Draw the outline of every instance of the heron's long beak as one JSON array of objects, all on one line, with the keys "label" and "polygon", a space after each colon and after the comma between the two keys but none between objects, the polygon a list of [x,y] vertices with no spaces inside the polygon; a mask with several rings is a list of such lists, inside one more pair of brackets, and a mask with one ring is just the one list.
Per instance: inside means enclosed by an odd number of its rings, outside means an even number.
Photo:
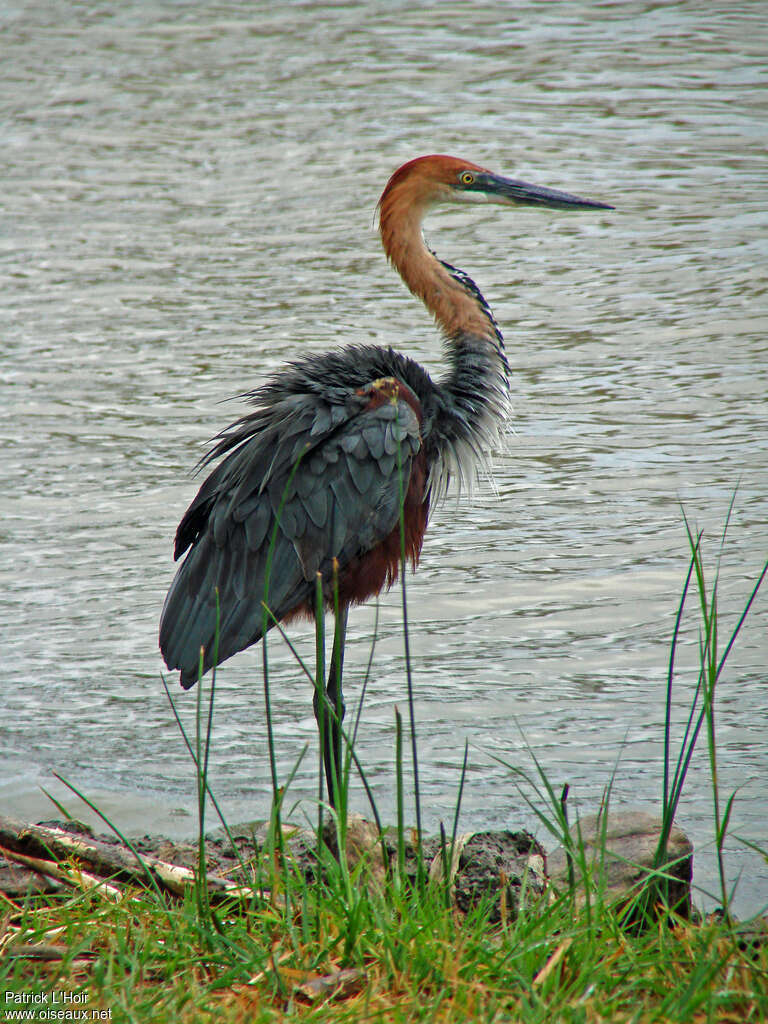
[{"label": "heron's long beak", "polygon": [[509,179],[486,172],[476,175],[474,183],[468,187],[468,191],[476,191],[484,193],[489,200],[512,205],[538,206],[561,209],[614,209],[614,207],[598,201],[584,199],[565,192],[516,180]]}]

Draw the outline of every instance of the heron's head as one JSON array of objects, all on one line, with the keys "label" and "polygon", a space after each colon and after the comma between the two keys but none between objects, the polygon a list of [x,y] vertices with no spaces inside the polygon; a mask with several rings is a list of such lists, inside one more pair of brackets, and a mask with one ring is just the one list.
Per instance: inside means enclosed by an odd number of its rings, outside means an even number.
[{"label": "heron's head", "polygon": [[379,201],[380,211],[395,205],[412,209],[421,216],[433,205],[452,202],[492,202],[507,205],[519,205],[545,207],[560,209],[614,209],[607,204],[578,197],[569,193],[497,175],[473,163],[445,155],[431,155],[414,159],[403,165],[392,175]]}]

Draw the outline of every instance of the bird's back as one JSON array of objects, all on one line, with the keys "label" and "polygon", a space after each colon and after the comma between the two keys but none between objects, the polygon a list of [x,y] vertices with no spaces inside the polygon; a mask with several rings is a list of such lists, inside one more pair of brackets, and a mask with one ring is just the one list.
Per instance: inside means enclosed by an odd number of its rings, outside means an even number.
[{"label": "bird's back", "polygon": [[434,403],[434,386],[421,366],[390,349],[355,346],[294,362],[248,396],[256,408],[222,433],[203,464],[216,463],[183,517],[176,534],[175,558],[187,553],[168,594],[161,617],[160,645],[168,667],[180,669],[182,685],[190,686],[197,680],[202,647],[204,671],[260,639],[264,631],[264,600],[271,610],[266,624],[312,610],[316,574],[320,571],[330,604],[335,574],[340,598],[349,603],[363,600],[393,580],[400,555],[398,516],[401,497],[405,497],[408,555],[417,559],[428,512],[429,435]]}]

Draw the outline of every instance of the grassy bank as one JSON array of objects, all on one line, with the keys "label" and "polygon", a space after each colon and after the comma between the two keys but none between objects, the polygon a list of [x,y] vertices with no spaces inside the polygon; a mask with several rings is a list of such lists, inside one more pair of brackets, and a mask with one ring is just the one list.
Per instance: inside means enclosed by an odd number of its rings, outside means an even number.
[{"label": "grassy bank", "polygon": [[224,901],[203,914],[194,889],[181,901],[138,890],[116,902],[94,892],[34,900],[22,906],[4,905],[0,992],[29,998],[36,993],[83,994],[90,1010],[111,1011],[111,1020],[139,1022],[320,1020],[335,1021],[610,1021],[614,1022],[689,1021],[757,1022],[768,1019],[768,942],[751,941],[726,919],[694,924],[661,915],[654,926],[641,930],[628,926],[621,913],[597,899],[579,908],[569,894],[555,902],[526,904],[517,918],[489,926],[487,907],[463,917],[446,905],[442,886],[370,892],[339,869],[311,886],[289,869],[289,875],[276,877],[273,901]]},{"label": "grassy bank", "polygon": [[[764,567],[741,615],[724,638],[717,611],[718,572],[707,586],[699,537],[690,532],[691,556],[673,633],[669,662],[664,740],[659,772],[663,826],[656,862],[641,885],[619,904],[608,903],[601,879],[588,866],[577,842],[571,849],[574,882],[561,896],[524,897],[516,916],[501,902],[501,920],[491,924],[491,899],[462,916],[452,903],[450,880],[405,871],[406,828],[402,797],[402,765],[407,736],[398,720],[396,735],[399,820],[394,831],[398,851],[384,878],[373,876],[365,859],[352,869],[321,846],[322,868],[311,877],[298,868],[283,837],[280,807],[290,780],[277,780],[267,843],[243,864],[252,894],[233,898],[210,892],[202,872],[181,898],[172,896],[156,885],[123,885],[120,891],[74,887],[53,895],[0,900],[0,1020],[25,1019],[12,1014],[38,1009],[26,1019],[161,1022],[315,1020],[319,1021],[552,1022],[756,1022],[768,1020],[768,936],[731,920],[724,847],[734,797],[718,789],[716,711],[717,685],[768,568]],[[723,911],[709,920],[679,918],[666,901],[664,847],[699,737],[706,741],[711,775],[713,818]],[[683,737],[673,737],[671,711],[676,680],[675,653],[685,605],[694,598],[700,618],[700,668]],[[509,766],[543,825],[559,841],[568,843],[567,804],[534,762],[532,771]],[[195,766],[200,794],[200,867],[203,863],[209,735],[215,696],[215,680],[205,701],[199,684],[197,737],[185,737]],[[353,757],[353,736],[348,736],[346,768],[337,817],[318,803],[318,834],[331,820],[339,849],[346,845],[345,791],[350,771],[364,772]],[[315,678],[325,678],[321,642]],[[456,823],[447,825],[444,842],[450,846]],[[269,673],[265,654],[266,704],[269,709]]]}]

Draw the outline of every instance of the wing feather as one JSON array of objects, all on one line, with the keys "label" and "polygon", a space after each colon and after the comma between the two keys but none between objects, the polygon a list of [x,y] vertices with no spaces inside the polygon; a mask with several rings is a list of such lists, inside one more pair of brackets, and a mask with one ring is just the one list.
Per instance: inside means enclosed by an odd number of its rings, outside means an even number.
[{"label": "wing feather", "polygon": [[[169,668],[180,668],[182,684],[189,687],[197,678],[200,648],[205,650],[204,670],[213,664],[218,596],[219,618],[218,663],[262,638],[265,589],[270,609],[278,620],[312,603],[317,571],[330,580],[335,559],[341,568],[383,542],[397,524],[400,497],[408,488],[412,463],[422,444],[418,412],[402,398],[377,404],[371,400],[372,386],[325,401],[314,395],[255,413],[230,429],[221,445],[226,453],[199,490],[177,531],[177,554],[190,547],[170,589],[161,617],[160,644]],[[397,448],[404,478],[398,482]]]}]

